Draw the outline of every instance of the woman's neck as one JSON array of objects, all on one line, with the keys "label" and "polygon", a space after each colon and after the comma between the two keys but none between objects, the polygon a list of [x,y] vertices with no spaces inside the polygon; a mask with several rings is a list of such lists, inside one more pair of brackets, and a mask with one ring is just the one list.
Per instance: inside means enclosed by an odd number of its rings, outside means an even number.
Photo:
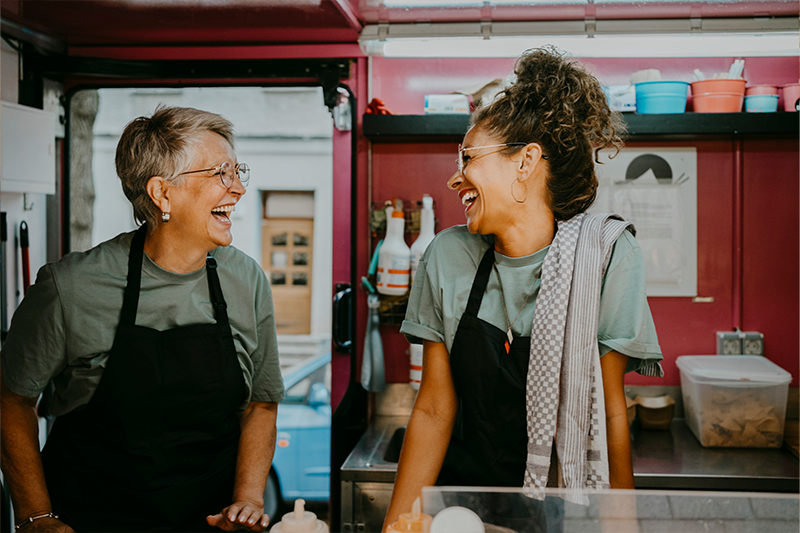
[{"label": "woman's neck", "polygon": [[508,257],[522,257],[530,255],[542,249],[551,244],[555,235],[555,225],[552,210],[546,209],[531,209],[521,212],[519,217],[515,217],[503,230],[495,233],[495,242],[494,246],[496,251]]},{"label": "woman's neck", "polygon": [[156,227],[154,231],[146,236],[144,250],[148,257],[160,267],[168,271],[181,274],[197,271],[205,265],[205,259],[208,251],[200,249],[193,249],[185,244],[179,237],[169,234],[173,233],[163,224]]}]

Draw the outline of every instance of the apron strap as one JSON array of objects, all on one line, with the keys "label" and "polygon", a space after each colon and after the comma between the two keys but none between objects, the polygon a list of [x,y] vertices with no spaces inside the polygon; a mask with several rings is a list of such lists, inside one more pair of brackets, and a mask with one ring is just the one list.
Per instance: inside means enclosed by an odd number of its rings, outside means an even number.
[{"label": "apron strap", "polygon": [[466,314],[477,317],[480,307],[491,273],[494,262],[494,249],[491,245],[483,257],[479,266],[475,277],[473,283],[465,312]]},{"label": "apron strap", "polygon": [[144,244],[147,231],[146,223],[141,225],[134,235],[130,248],[128,264],[127,283],[124,293],[120,324],[135,326],[141,281],[141,274]]},{"label": "apron strap", "polygon": [[216,315],[217,323],[224,326],[228,326],[227,306],[223,295],[217,271],[217,264],[214,258],[209,254],[206,259],[206,266],[210,297]]},{"label": "apron strap", "polygon": [[[144,244],[147,230],[145,223],[135,232],[131,245],[128,263],[127,285],[125,289],[121,314],[121,324],[133,326],[135,323],[138,305],[141,282],[141,276]],[[214,310],[218,324],[228,326],[227,306],[221,288],[217,271],[217,264],[214,258],[208,255],[206,259],[206,269],[212,306]]]}]

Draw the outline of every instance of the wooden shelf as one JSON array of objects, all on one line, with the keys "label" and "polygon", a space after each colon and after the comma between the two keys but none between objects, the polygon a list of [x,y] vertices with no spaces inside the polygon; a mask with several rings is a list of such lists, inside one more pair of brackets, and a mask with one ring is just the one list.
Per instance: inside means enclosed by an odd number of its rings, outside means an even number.
[{"label": "wooden shelf", "polygon": [[[800,132],[800,117],[799,113],[778,112],[774,113],[700,113],[666,114],[660,115],[627,113],[622,114],[627,124],[629,137],[657,137],[723,135],[760,135],[797,136]],[[470,117],[466,115],[372,115],[368,114],[363,116],[363,135],[374,142],[459,142],[467,131]]]}]

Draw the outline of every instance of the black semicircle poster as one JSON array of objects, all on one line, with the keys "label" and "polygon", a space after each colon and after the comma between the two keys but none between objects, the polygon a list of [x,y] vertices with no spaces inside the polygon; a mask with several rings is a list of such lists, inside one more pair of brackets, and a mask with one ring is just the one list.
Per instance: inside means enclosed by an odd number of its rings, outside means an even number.
[{"label": "black semicircle poster", "polygon": [[640,177],[650,169],[660,184],[664,185],[668,185],[672,184],[673,178],[672,168],[666,160],[659,156],[654,154],[643,154],[632,160],[627,169],[625,180],[630,181],[634,180]]}]

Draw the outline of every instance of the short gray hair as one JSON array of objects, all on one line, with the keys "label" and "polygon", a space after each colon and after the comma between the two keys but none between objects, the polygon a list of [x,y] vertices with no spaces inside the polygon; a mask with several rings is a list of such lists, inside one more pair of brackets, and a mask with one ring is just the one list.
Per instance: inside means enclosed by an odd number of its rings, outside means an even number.
[{"label": "short gray hair", "polygon": [[159,106],[151,117],[137,117],[125,127],[116,149],[115,164],[117,173],[122,183],[123,190],[133,207],[135,220],[142,223],[147,222],[151,231],[160,221],[160,211],[147,193],[146,186],[151,177],[160,176],[178,185],[182,182],[179,174],[188,170],[194,155],[197,137],[200,133],[207,131],[219,134],[234,148],[232,123],[220,115],[192,108]]}]

